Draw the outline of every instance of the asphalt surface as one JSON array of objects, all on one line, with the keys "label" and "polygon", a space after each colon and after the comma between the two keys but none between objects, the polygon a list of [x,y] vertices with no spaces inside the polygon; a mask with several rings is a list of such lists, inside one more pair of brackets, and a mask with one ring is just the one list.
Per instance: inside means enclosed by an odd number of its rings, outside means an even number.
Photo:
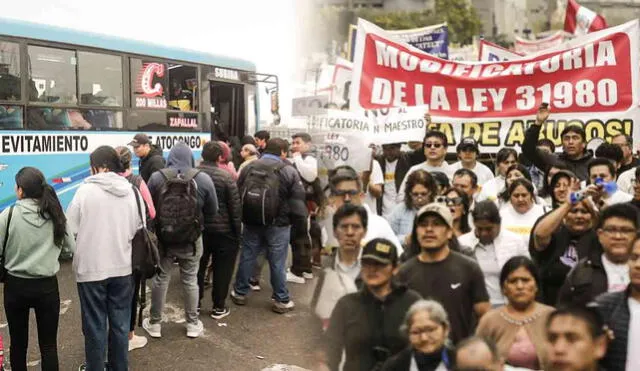
[{"label": "asphalt surface", "polygon": [[[186,337],[182,296],[178,267],[174,266],[164,314],[165,316],[162,328],[162,339],[149,339],[147,347],[130,352],[130,370],[223,370],[261,370],[276,365],[286,365],[272,370],[299,371],[312,368],[311,354],[318,345],[320,335],[315,324],[309,306],[316,279],[303,285],[289,283],[289,288],[296,306],[295,310],[286,314],[276,314],[271,311],[271,289],[268,282],[268,266],[262,276],[262,291],[250,294],[247,305],[241,308],[228,300],[231,314],[218,322],[209,316],[211,305],[210,288],[206,291],[200,316],[205,328],[203,336],[194,340]],[[76,285],[71,267],[71,262],[67,261],[62,264],[58,277],[60,290],[61,310],[58,337],[58,350],[61,370],[77,370],[84,359],[84,339],[82,335],[80,308]],[[30,322],[30,334],[28,358],[29,369],[40,370],[40,360],[34,314],[32,310]],[[0,314],[0,330],[4,338],[6,370],[10,370],[9,363],[9,339],[4,310]],[[143,328],[136,328],[136,335],[147,335]],[[146,298],[150,301],[150,292]]]}]

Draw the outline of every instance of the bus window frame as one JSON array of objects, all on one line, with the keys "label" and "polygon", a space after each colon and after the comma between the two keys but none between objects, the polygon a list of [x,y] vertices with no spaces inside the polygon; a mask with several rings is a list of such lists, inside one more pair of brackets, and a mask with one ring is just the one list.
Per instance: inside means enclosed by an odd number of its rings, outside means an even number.
[{"label": "bus window frame", "polygon": [[4,100],[0,99],[0,105],[24,105],[26,84],[24,80],[24,74],[26,73],[24,56],[23,55],[23,44],[22,39],[6,36],[0,36],[0,42],[4,42],[16,44],[18,45],[19,61],[20,85],[20,100]]}]

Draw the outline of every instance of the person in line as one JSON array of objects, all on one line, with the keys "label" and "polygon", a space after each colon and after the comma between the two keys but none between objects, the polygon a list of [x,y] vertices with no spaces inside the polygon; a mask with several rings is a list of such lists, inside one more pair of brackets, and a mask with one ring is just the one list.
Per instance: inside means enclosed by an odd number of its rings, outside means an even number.
[{"label": "person in line", "polygon": [[527,129],[524,140],[522,144],[522,151],[525,156],[532,161],[535,166],[544,171],[554,164],[558,163],[562,163],[581,180],[585,180],[589,179],[587,166],[589,161],[593,158],[593,152],[586,149],[586,134],[582,126],[574,125],[569,125],[565,127],[561,134],[563,151],[559,154],[552,154],[536,149],[542,126],[547,120],[549,116],[549,112],[548,104],[543,103],[538,110],[534,124]]},{"label": "person in line", "polygon": [[455,357],[456,370],[461,371],[475,371],[479,370],[488,371],[510,371],[515,369],[504,364],[504,360],[500,355],[495,341],[485,337],[479,336],[472,336],[460,342],[456,348],[456,359]]},{"label": "person in line", "polygon": [[618,170],[618,174],[621,174],[629,170],[634,169],[638,166],[640,166],[640,160],[634,158],[633,147],[633,140],[632,136],[620,133],[616,135],[611,139],[611,143],[617,146],[621,149],[623,153],[623,157],[620,168]]},{"label": "person in line", "polygon": [[517,163],[518,154],[513,148],[501,148],[496,155],[496,168],[497,174],[495,178],[484,184],[482,184],[482,188],[475,200],[479,202],[487,199],[494,201],[498,199],[498,195],[504,191],[505,187],[505,179],[507,170]]},{"label": "person in line", "polygon": [[538,219],[546,213],[546,207],[542,205],[535,203],[535,194],[533,186],[529,180],[521,178],[513,181],[507,190],[509,195],[509,203],[505,204],[500,210],[500,215],[504,223],[505,228],[510,231],[520,235],[525,240],[525,245],[529,246],[529,240],[532,227]]},{"label": "person in line", "polygon": [[447,313],[438,301],[421,299],[412,305],[404,317],[404,322],[400,330],[409,340],[409,346],[386,361],[381,371],[410,371],[414,370],[427,371],[445,371],[454,369],[455,354],[448,338],[450,325]]},{"label": "person in line", "polygon": [[238,179],[238,174],[235,168],[235,166],[232,160],[232,154],[231,149],[227,143],[223,141],[217,141],[222,150],[222,156],[218,159],[217,167],[229,173],[233,177],[234,181]]},{"label": "person in line", "polygon": [[322,321],[323,331],[328,327],[330,315],[338,300],[346,294],[357,291],[357,287],[362,287],[360,275],[361,269],[360,253],[362,240],[367,231],[368,219],[367,210],[363,207],[348,203],[340,207],[333,216],[334,234],[338,242],[338,248],[332,253],[331,258],[324,260],[323,268],[316,286],[312,300],[311,307]]},{"label": "person in line", "polygon": [[604,321],[595,308],[590,306],[580,306],[576,305],[558,309],[549,314],[546,325],[546,352],[549,359],[547,369],[557,371],[587,370],[592,371],[600,370],[599,362],[607,352],[607,336],[604,330]]},{"label": "person in line", "polygon": [[138,202],[143,206],[145,201],[133,197],[139,197],[126,179],[118,174],[125,172],[117,152],[110,146],[100,146],[90,154],[91,174],[77,190],[67,210],[68,233],[76,236],[76,252],[73,259],[73,266],[78,288],[82,319],[82,327],[85,340],[86,371],[96,371],[103,370],[105,363],[105,355],[108,343],[108,365],[110,369],[118,371],[128,371],[128,347],[134,282],[132,278],[132,240],[137,231],[146,222],[139,217]]},{"label": "person in line", "polygon": [[595,158],[589,162],[588,167],[590,194],[594,203],[600,208],[616,204],[630,202],[634,197],[616,188],[614,192],[610,194],[606,191],[605,187],[601,185],[596,185],[596,181],[602,181],[606,183],[614,183],[616,174],[615,166],[613,162],[604,158]]},{"label": "person in line", "polygon": [[634,239],[640,226],[638,219],[638,212],[635,207],[628,204],[617,204],[605,208],[601,215],[597,228],[597,236],[602,249],[592,249],[589,255],[581,259],[578,263],[570,272],[560,290],[558,300],[560,304],[587,304],[602,293],[624,291],[629,283],[629,268],[628,261]]},{"label": "person in line", "polygon": [[[362,191],[362,184],[360,178],[355,170],[349,166],[338,166],[329,180],[329,188],[330,192],[329,203],[336,210],[346,203],[363,206],[367,210],[368,218],[368,224],[367,233],[362,241],[365,243],[375,238],[383,238],[392,241],[400,255],[403,253],[402,244],[387,221],[382,217],[373,212],[364,202],[365,197]],[[331,224],[323,223],[328,235],[333,235]],[[335,246],[335,242],[329,241],[327,246]]]},{"label": "person in line", "polygon": [[506,305],[492,310],[482,317],[475,334],[495,340],[501,355],[508,365],[534,370],[545,369],[546,364],[545,333],[546,318],[553,308],[537,302],[536,297],[539,289],[539,277],[534,263],[527,256],[515,256],[508,260],[503,267],[500,274],[500,284],[503,293],[507,300]]},{"label": "person in line", "polygon": [[139,159],[139,173],[142,177],[144,181],[148,183],[152,174],[165,167],[165,161],[163,155],[162,149],[151,143],[151,139],[144,133],[137,133],[129,144],[129,146],[132,146],[136,155]]},{"label": "person in line", "polygon": [[640,238],[636,237],[628,262],[629,266],[629,286],[623,291],[603,294],[596,298],[597,308],[600,314],[613,334],[613,338],[609,343],[607,353],[601,363],[606,370],[636,370],[640,369],[640,333]]},{"label": "person in line", "polygon": [[404,189],[405,189],[408,176],[413,172],[417,170],[424,170],[428,172],[434,172],[436,171],[445,173],[449,179],[451,179],[455,170],[445,161],[448,145],[447,137],[444,133],[430,129],[425,135],[423,142],[423,150],[426,158],[425,162],[412,166],[408,171],[400,187],[398,196],[400,199],[404,199]]},{"label": "person in line", "polygon": [[203,244],[203,252],[199,265],[197,277],[199,290],[198,308],[201,308],[201,302],[204,296],[204,283],[210,259],[213,261],[213,285],[211,296],[213,307],[211,313],[213,319],[219,320],[230,314],[230,308],[225,304],[240,244],[242,227],[241,204],[238,188],[232,176],[226,171],[218,167],[219,161],[223,154],[223,147],[217,142],[210,141],[205,144],[202,151],[202,163],[196,168],[210,177],[214,185],[218,207],[218,212],[214,215],[209,214],[205,216],[202,240]]},{"label": "person in line", "polygon": [[413,166],[410,161],[409,154],[401,151],[402,143],[382,144],[382,154],[375,157],[382,171],[384,178],[384,182],[382,191],[383,195],[378,199],[377,206],[377,213],[383,217],[388,218],[398,204],[403,201],[398,196],[400,187],[410,167]]},{"label": "person in line", "polygon": [[255,145],[260,155],[260,156],[264,153],[267,146],[268,142],[271,138],[270,139],[270,134],[268,131],[264,130],[260,130],[254,134],[254,137]]},{"label": "person in line", "polygon": [[420,294],[392,280],[398,264],[398,253],[393,243],[384,239],[373,239],[364,246],[361,261],[362,266],[361,275],[364,285],[363,289],[342,297],[338,302],[332,312],[325,338],[324,355],[321,365],[326,369],[337,371],[344,355],[344,370],[371,370],[381,367],[388,358],[404,349],[407,345],[407,340],[399,331],[403,318],[411,306],[420,299]]},{"label": "person in line", "polygon": [[62,252],[71,254],[75,249],[75,241],[67,229],[67,220],[55,191],[47,182],[41,171],[33,167],[24,167],[15,174],[15,191],[17,199],[15,204],[3,210],[0,216],[0,230],[2,235],[4,266],[6,270],[6,280],[4,286],[4,309],[10,336],[10,365],[12,370],[27,371],[27,354],[29,335],[29,325],[30,309],[34,309],[37,324],[42,370],[55,371],[59,370],[57,343],[60,303],[57,275],[60,267],[58,260]]},{"label": "person in line", "polygon": [[240,165],[238,169],[238,175],[240,175],[243,169],[249,164],[253,161],[258,160],[258,151],[255,146],[256,145],[250,144],[244,144],[240,152],[243,161]]},{"label": "person in line", "polygon": [[471,137],[467,137],[462,139],[456,148],[456,151],[459,161],[451,165],[454,171],[456,171],[463,168],[471,171],[476,175],[477,179],[476,184],[485,184],[495,177],[494,175],[488,167],[477,160],[477,158],[480,152],[477,141]]},{"label": "person in line", "polygon": [[[146,183],[141,176],[132,173],[131,164],[132,155],[130,150],[126,147],[120,146],[115,149],[126,172],[117,174],[124,177],[137,188],[145,202],[146,208],[146,222],[149,227],[156,213],[151,194]],[[141,277],[134,274],[134,290],[132,300],[132,307],[130,327],[129,338],[129,351],[145,347],[148,341],[146,337],[136,335],[135,330],[140,286],[142,281]]]},{"label": "person in line", "polygon": [[[211,220],[218,210],[218,204],[214,185],[209,175],[194,168],[194,159],[190,148],[182,141],[172,147],[167,160],[167,168],[155,173],[149,181],[148,185],[157,207],[157,216],[156,229],[159,243],[160,257],[160,272],[152,279],[150,316],[144,319],[142,325],[146,332],[153,338],[160,338],[162,328],[161,321],[173,265],[176,260],[179,266],[182,285],[187,338],[197,338],[203,333],[203,325],[198,316],[198,286],[197,275],[203,250],[202,232],[204,220]],[[170,233],[173,229],[182,230],[189,225],[188,236],[176,236]],[[184,187],[178,187],[179,182],[189,183]],[[175,218],[176,213],[182,218]]]},{"label": "person in line", "polygon": [[437,192],[436,184],[431,175],[427,172],[419,169],[410,175],[406,184],[408,188],[405,192],[405,198],[404,202],[396,205],[393,210],[387,218],[392,229],[402,243],[404,248],[410,244],[410,237],[416,212],[422,207],[429,203],[432,203]]},{"label": "person in line", "polygon": [[[271,283],[274,301],[272,307],[273,311],[281,314],[294,310],[295,304],[290,298],[289,291],[286,285],[286,263],[292,218],[298,217],[303,218],[307,216],[307,209],[305,203],[305,192],[297,170],[285,162],[289,148],[288,144],[284,139],[274,138],[269,140],[261,158],[247,166],[238,180],[238,187],[241,194],[245,194],[249,187],[265,187],[269,184],[260,183],[260,174],[269,171],[273,171],[277,177],[279,186],[275,202],[276,210],[262,209],[273,213],[274,217],[272,224],[257,223],[256,215],[248,215],[243,211],[242,250],[234,285],[230,295],[232,301],[238,306],[246,305],[247,295],[250,289],[250,280],[253,275],[258,254],[262,251],[267,251],[267,259],[269,263]],[[243,210],[245,206],[249,207],[246,196],[243,196]],[[266,192],[270,191],[265,188],[261,188]]]},{"label": "person in line", "polygon": [[[310,235],[310,229],[311,219],[309,215],[303,218],[292,218],[290,243],[292,250],[292,264],[290,269],[287,273],[287,281],[301,284],[308,280],[313,280],[311,251],[312,249],[312,243]],[[318,172],[318,164],[316,159],[311,152],[311,136],[307,133],[297,133],[292,136],[291,152],[292,156],[291,161],[295,169],[297,170],[305,190],[305,202],[309,214],[315,211],[315,207],[311,209],[308,205],[308,201],[314,201],[319,187]]]},{"label": "person in line", "polygon": [[470,215],[469,210],[471,201],[470,200],[466,193],[455,188],[449,188],[443,192],[443,196],[436,197],[436,201],[445,205],[449,208],[453,217],[453,229],[455,237],[459,237],[470,232],[472,228],[469,224]]},{"label": "person in line", "polygon": [[415,245],[420,246],[421,252],[404,263],[397,274],[399,281],[405,283],[410,288],[418,292],[425,298],[431,298],[441,303],[449,315],[451,326],[450,337],[454,343],[472,334],[475,317],[482,317],[491,307],[483,276],[479,266],[472,259],[450,249],[450,240],[454,238],[453,227],[453,217],[447,207],[438,203],[433,203],[427,205],[420,210],[416,216],[412,238]]},{"label": "person in line", "polygon": [[557,301],[559,291],[570,270],[577,265],[578,261],[590,255],[596,251],[601,251],[594,227],[598,223],[599,215],[589,199],[573,202],[567,194],[566,200],[554,210],[539,218],[533,227],[528,249],[540,272],[541,277],[540,288],[542,292],[542,302],[547,305],[555,306]]},{"label": "person in line", "polygon": [[477,204],[472,214],[475,226],[474,230],[460,237],[459,242],[463,249],[469,249],[472,255],[478,263],[483,273],[487,290],[489,294],[491,303],[494,308],[505,304],[502,286],[500,280],[500,273],[507,261],[513,257],[522,255],[529,256],[528,250],[521,236],[502,228],[502,219],[494,202],[486,200]]}]

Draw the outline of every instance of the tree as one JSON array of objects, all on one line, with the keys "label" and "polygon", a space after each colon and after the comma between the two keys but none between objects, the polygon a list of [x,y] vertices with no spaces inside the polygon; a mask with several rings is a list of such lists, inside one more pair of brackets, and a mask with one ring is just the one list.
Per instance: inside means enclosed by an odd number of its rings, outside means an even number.
[{"label": "tree", "polygon": [[482,26],[481,21],[474,7],[470,5],[467,0],[436,0],[435,7],[435,13],[439,22],[447,22],[449,30],[449,39],[450,43],[457,43],[462,45],[472,44],[474,36],[479,35],[482,30]]}]

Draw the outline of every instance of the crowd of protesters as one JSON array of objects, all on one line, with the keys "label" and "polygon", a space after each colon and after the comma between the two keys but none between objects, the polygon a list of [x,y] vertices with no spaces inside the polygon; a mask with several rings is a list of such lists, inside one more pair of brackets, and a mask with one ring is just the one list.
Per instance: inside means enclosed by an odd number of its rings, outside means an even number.
[{"label": "crowd of protesters", "polygon": [[[541,105],[534,123],[526,132],[521,155],[508,147],[498,151],[495,164],[480,163],[478,142],[464,137],[456,147],[458,162],[447,164],[448,140],[442,132],[429,130],[421,143],[392,143],[373,151],[369,168],[357,171],[347,163],[330,170],[324,185],[310,134],[301,131],[290,138],[273,138],[264,130],[243,138],[235,145],[216,140],[205,143],[198,160],[184,142],[173,145],[166,159],[146,134],[137,134],[129,144],[139,159],[138,175],[132,171],[132,151],[127,147],[100,146],[90,154],[91,175],[82,182],[66,212],[40,170],[25,166],[15,177],[16,203],[0,214],[3,243],[2,264],[6,270],[4,304],[10,335],[10,369],[27,370],[29,310],[35,308],[43,370],[58,370],[57,336],[60,301],[56,276],[60,254],[71,254],[80,302],[86,361],[79,370],[128,370],[128,352],[146,346],[148,338],[134,333],[138,322],[149,337],[162,338],[162,316],[172,270],[177,263],[183,293],[186,337],[197,338],[203,333],[203,314],[219,321],[232,313],[227,299],[237,306],[246,305],[252,291],[263,290],[262,272],[268,263],[273,312],[283,314],[296,308],[288,284],[314,285],[311,308],[324,337],[322,346],[314,351],[315,369],[326,370],[640,370],[640,169],[633,157],[633,139],[621,133],[595,151],[586,150],[586,134],[581,126],[566,126],[561,134],[562,151],[556,154],[553,141],[537,139],[550,111]],[[158,242],[157,272],[150,280],[151,295],[149,316],[141,319],[146,281],[133,265],[132,242],[142,229],[154,232]],[[202,308],[209,285],[212,308]]]}]

